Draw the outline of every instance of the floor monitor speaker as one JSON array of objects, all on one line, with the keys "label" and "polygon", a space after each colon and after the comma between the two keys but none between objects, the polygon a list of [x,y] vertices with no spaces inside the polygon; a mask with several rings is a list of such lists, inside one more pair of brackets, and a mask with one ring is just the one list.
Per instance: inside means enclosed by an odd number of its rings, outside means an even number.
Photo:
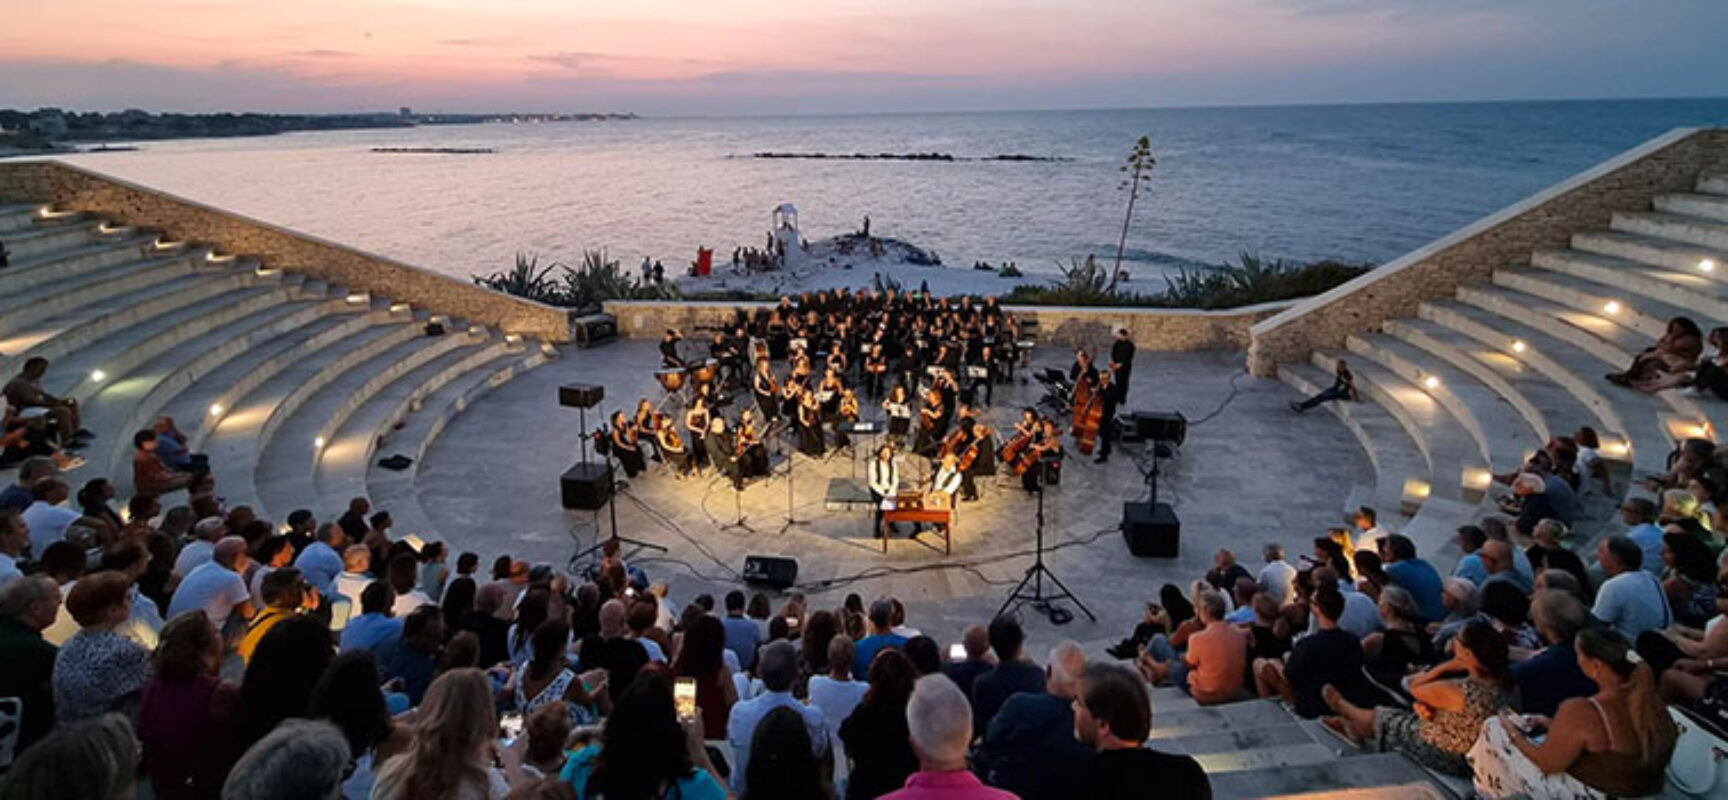
[{"label": "floor monitor speaker", "polygon": [[561,475],[562,506],[566,509],[579,510],[597,510],[604,506],[613,492],[613,471],[609,463],[597,462],[578,462]]},{"label": "floor monitor speaker", "polygon": [[746,559],[742,575],[744,582],[755,585],[760,585],[780,590],[788,588],[796,583],[798,568],[796,560],[791,558],[770,556],[748,555]]},{"label": "floor monitor speaker", "polygon": [[1172,506],[1167,503],[1130,502],[1124,504],[1121,528],[1130,553],[1140,557],[1175,558],[1179,555],[1180,522]]}]

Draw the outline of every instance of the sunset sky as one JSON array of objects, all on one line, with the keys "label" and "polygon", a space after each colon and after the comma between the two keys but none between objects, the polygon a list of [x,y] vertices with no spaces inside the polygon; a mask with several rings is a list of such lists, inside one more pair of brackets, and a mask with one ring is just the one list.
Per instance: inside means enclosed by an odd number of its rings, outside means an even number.
[{"label": "sunset sky", "polygon": [[1728,3],[1723,0],[806,0],[60,0],[0,0],[11,9],[0,29],[0,107],[169,110],[356,111],[412,106],[421,111],[634,111],[651,114],[793,113],[1542,98],[1695,96],[1728,94]]}]

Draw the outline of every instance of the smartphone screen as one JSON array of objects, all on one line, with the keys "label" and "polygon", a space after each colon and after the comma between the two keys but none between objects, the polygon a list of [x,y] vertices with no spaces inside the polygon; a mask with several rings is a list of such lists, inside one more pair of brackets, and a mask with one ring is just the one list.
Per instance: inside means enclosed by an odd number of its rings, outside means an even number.
[{"label": "smartphone screen", "polygon": [[524,717],[518,713],[507,713],[500,716],[499,720],[503,740],[513,740],[521,735],[524,725]]},{"label": "smartphone screen", "polygon": [[800,617],[790,616],[785,618],[788,628],[795,629],[800,625]]},{"label": "smartphone screen", "polygon": [[950,646],[948,655],[949,659],[955,661],[961,661],[965,660],[967,655],[963,643],[955,643]]},{"label": "smartphone screen", "polygon": [[682,718],[694,717],[696,710],[696,684],[694,678],[676,678],[674,689],[675,708],[677,715]]}]

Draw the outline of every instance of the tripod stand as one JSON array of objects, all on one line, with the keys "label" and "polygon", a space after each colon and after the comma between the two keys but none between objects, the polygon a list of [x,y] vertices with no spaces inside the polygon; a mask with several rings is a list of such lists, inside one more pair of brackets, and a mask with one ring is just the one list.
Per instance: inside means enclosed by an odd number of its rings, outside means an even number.
[{"label": "tripod stand", "polygon": [[[1092,621],[1096,623],[1096,617],[1079,598],[1067,588],[1044,562],[1044,497],[1051,463],[1047,460],[1039,460],[1036,520],[1035,561],[1027,570],[1023,578],[1010,593],[997,613],[998,617],[1023,604],[1030,604],[1033,609],[1048,616],[1054,625],[1062,625],[1072,620],[1072,613],[1054,604],[1065,599],[1071,602]],[[1047,578],[1051,587],[1047,590],[1044,583]]]},{"label": "tripod stand", "polygon": [[[607,501],[610,524],[610,536],[604,540],[600,540],[596,523],[596,543],[573,556],[570,560],[571,565],[590,560],[610,543],[632,546],[632,555],[645,550],[662,553],[667,552],[667,548],[642,540],[620,536],[618,532],[616,509],[618,495],[629,487],[627,483],[620,481],[610,484]],[[613,475],[615,451],[609,448],[606,462],[608,473]],[[583,450],[586,454],[586,443],[584,438]]]},{"label": "tripod stand", "polygon": [[[795,463],[799,450],[795,447],[785,451],[786,459],[786,481],[787,491],[786,512],[784,518],[784,523],[778,532],[782,534],[794,527],[809,521],[797,518],[795,512],[794,489]],[[779,447],[784,448],[784,431],[775,437]],[[791,430],[792,426],[788,425],[786,430]]]}]

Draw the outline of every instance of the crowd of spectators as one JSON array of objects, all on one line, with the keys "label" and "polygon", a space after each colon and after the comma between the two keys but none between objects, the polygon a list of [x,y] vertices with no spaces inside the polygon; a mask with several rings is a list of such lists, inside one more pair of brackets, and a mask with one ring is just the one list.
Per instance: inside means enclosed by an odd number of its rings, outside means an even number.
[{"label": "crowd of spectators", "polygon": [[123,514],[107,509],[114,492],[93,481],[73,500],[56,461],[28,459],[0,514],[0,721],[17,732],[0,740],[0,797],[129,797],[142,781],[156,798],[726,798],[1031,798],[1118,795],[1161,784],[1178,797],[1209,797],[1208,779],[1193,758],[1147,750],[1153,701],[1146,680],[1133,668],[1091,661],[1076,642],[1063,642],[1040,665],[1024,650],[1025,634],[1012,616],[967,629],[951,653],[912,626],[897,599],[847,596],[837,608],[817,608],[796,592],[778,602],[739,589],[678,605],[610,543],[590,570],[575,576],[501,555],[483,573],[480,555],[391,536],[389,516],[358,497],[332,521],[298,510],[279,525],[195,491],[168,508],[156,493],[139,492]]}]

